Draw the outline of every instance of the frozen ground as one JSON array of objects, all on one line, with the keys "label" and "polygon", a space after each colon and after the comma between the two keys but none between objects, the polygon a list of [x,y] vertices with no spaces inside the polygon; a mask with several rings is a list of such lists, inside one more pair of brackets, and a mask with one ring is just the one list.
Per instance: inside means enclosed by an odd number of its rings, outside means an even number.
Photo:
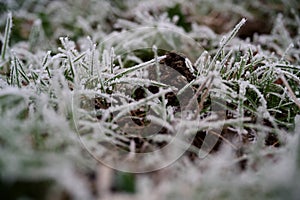
[{"label": "frozen ground", "polygon": [[57,1],[41,0],[0,0],[1,53],[0,66],[0,199],[217,199],[298,199],[300,184],[299,116],[300,104],[300,35],[299,2],[291,0],[255,1],[247,2],[239,0],[211,1],[207,0],[111,1],[75,0]]}]

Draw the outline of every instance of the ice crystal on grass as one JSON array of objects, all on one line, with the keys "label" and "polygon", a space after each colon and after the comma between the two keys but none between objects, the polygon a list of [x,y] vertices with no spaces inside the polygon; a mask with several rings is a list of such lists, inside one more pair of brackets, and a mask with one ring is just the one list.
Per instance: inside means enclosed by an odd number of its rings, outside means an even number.
[{"label": "ice crystal on grass", "polygon": [[[299,21],[297,6],[289,13],[292,2],[279,4],[288,6],[271,8],[266,2],[223,1],[194,1],[184,2],[180,0],[151,2],[130,0],[121,2],[117,1],[20,1],[10,0],[0,6],[13,12],[7,16],[1,13],[1,23],[0,98],[0,184],[13,190],[18,188],[18,181],[25,180],[31,183],[38,180],[46,182],[45,194],[66,195],[72,199],[91,199],[101,197],[103,189],[99,183],[106,174],[97,174],[96,161],[103,162],[123,171],[142,172],[165,167],[161,172],[139,175],[129,180],[122,178],[111,185],[112,190],[125,190],[126,181],[135,181],[137,186],[132,198],[144,198],[157,191],[153,199],[194,198],[237,199],[243,196],[259,199],[289,198],[294,199],[298,196],[299,176],[297,159],[299,155],[299,87]],[[247,30],[246,26],[261,24],[262,16],[266,16],[266,27],[262,30]],[[269,27],[274,16],[273,29]]]}]

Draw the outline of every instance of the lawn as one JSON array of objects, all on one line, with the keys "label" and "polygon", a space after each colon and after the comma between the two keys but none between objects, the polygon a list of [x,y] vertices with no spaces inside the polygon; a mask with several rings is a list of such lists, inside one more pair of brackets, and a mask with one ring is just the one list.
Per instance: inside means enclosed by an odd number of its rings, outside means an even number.
[{"label": "lawn", "polygon": [[300,137],[300,4],[295,0],[260,0],[247,2],[240,0],[193,0],[189,1],[177,0],[144,1],[132,0],[123,1],[113,0],[53,0],[0,0],[0,195],[1,199],[91,200],[96,199],[240,199],[298,199],[300,195]]}]

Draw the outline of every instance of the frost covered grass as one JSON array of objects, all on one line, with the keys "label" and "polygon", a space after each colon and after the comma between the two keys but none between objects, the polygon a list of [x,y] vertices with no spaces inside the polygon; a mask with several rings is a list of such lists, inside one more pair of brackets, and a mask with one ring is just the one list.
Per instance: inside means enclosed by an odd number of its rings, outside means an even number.
[{"label": "frost covered grass", "polygon": [[[299,6],[296,1],[272,1],[269,5],[261,2],[225,1],[159,1],[38,1],[10,1],[0,2],[0,9],[4,11],[0,17],[1,35],[0,88],[0,191],[6,199],[30,198],[35,199],[97,199],[101,198],[132,199],[253,199],[298,199],[300,183],[299,117],[300,105],[300,33]],[[98,161],[116,169],[126,171],[119,172],[104,167]],[[133,174],[128,172],[147,172],[155,169],[161,170],[149,173]],[[172,144],[168,151],[157,151]],[[140,153],[147,153],[152,156],[140,156]],[[264,15],[265,21],[259,20]],[[150,134],[155,129],[156,135]]]}]

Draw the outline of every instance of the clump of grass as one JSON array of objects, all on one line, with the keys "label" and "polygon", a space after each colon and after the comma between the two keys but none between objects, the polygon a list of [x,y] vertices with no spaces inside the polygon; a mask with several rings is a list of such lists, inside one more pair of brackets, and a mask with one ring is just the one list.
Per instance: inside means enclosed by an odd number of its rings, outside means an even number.
[{"label": "clump of grass", "polygon": [[[190,16],[184,11],[185,6],[175,1],[169,4],[164,1],[146,9],[141,1],[133,8],[131,2],[116,5],[107,3],[103,4],[116,10],[126,8],[127,15],[115,14],[111,16],[109,11],[100,14],[93,9],[90,1],[85,9],[91,12],[88,17],[77,6],[81,1],[75,3],[54,1],[32,8],[38,13],[30,15],[37,23],[33,25],[28,41],[19,42],[9,45],[13,22],[11,13],[7,17],[1,49],[0,102],[0,154],[1,184],[13,191],[18,189],[18,184],[9,185],[9,181],[24,179],[30,182],[37,179],[46,182],[46,191],[56,190],[56,195],[68,194],[73,199],[90,199],[99,194],[92,194],[89,184],[99,187],[86,173],[96,173],[96,161],[86,154],[78,140],[85,146],[96,159],[105,159],[110,156],[116,156],[121,164],[125,160],[137,161],[134,153],[151,152],[155,156],[138,160],[146,168],[161,164],[164,155],[155,154],[155,150],[165,146],[179,129],[194,138],[187,152],[161,176],[159,172],[142,176],[127,174],[114,177],[117,181],[115,188],[133,193],[133,197],[143,197],[153,190],[159,191],[159,198],[167,199],[172,197],[232,199],[249,196],[259,199],[290,198],[297,197],[298,164],[295,158],[299,150],[297,130],[299,110],[299,51],[298,37],[289,33],[297,24],[297,19],[286,28],[284,18],[279,15],[270,34],[253,36],[252,41],[239,39],[236,35],[242,26],[248,26],[244,18],[227,34],[216,34],[210,28],[188,22]],[[190,70],[192,80],[188,82],[183,71],[179,77],[186,81],[179,87],[156,76],[164,72],[158,66],[168,55],[170,49],[186,55],[185,64]],[[173,94],[187,94],[188,89],[194,92],[192,98],[197,106],[196,115],[178,115],[183,108],[172,98]],[[142,136],[136,127],[143,128],[150,122],[164,128],[150,139]],[[206,141],[203,135],[215,136],[216,144],[212,149],[205,149]],[[69,11],[69,25],[65,27],[64,14],[55,10],[59,5]],[[189,39],[165,33],[163,28],[171,28],[178,34],[189,35]],[[127,117],[131,117],[135,123],[133,127],[122,126]],[[45,51],[41,45],[48,36],[51,51]],[[51,8],[43,17],[39,14],[45,4]],[[196,41],[203,43],[207,51],[197,47]],[[143,13],[134,14],[134,8],[145,9]],[[111,145],[125,151],[116,151],[111,154]],[[232,7],[240,15],[242,5]],[[49,20],[53,13],[58,13],[56,20]],[[72,37],[57,37],[69,32]],[[215,100],[221,110],[214,110]],[[178,141],[183,147],[187,146],[186,141]],[[80,183],[80,187],[74,189],[74,182]],[[205,153],[206,159],[200,159],[201,153]],[[143,29],[144,26],[153,26],[153,29]],[[188,106],[194,105],[192,101],[186,101]],[[47,27],[58,27],[48,32]],[[182,21],[176,22],[176,14]],[[206,1],[202,1],[207,5],[215,6]],[[170,13],[163,12],[167,7]],[[204,149],[211,152],[198,152]],[[155,181],[162,183],[154,186]],[[112,38],[103,42],[103,38]],[[54,189],[58,184],[60,189]]]}]

